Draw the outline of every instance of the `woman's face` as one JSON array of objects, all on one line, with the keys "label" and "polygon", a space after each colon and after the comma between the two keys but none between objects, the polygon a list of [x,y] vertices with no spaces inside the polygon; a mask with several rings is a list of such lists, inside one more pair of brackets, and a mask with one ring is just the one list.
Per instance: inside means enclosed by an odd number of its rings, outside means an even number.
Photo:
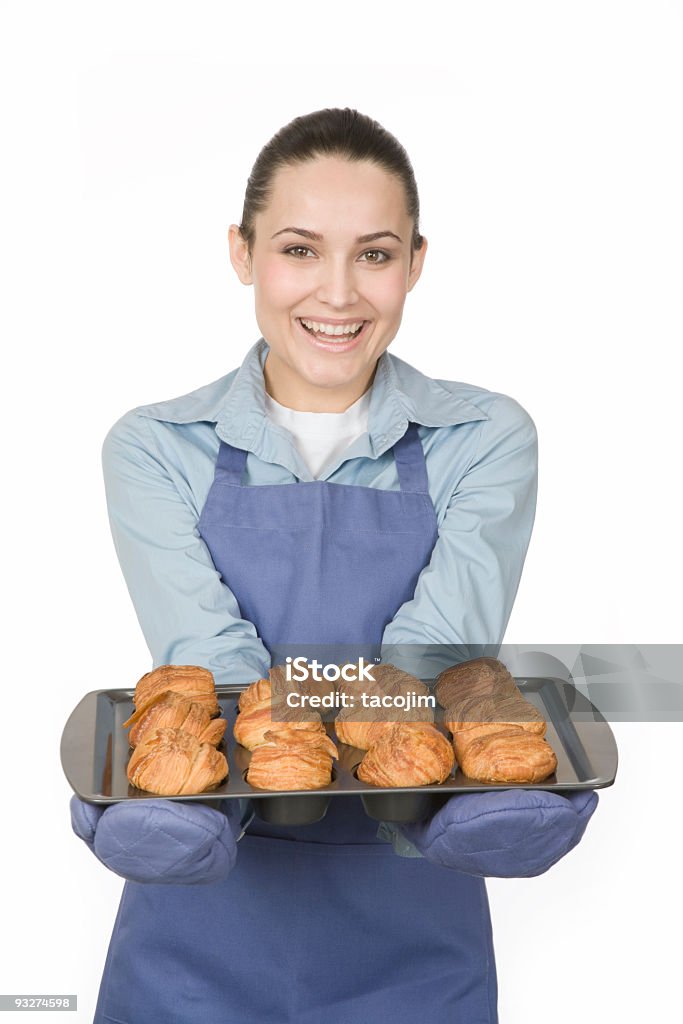
[{"label": "woman's face", "polygon": [[[270,348],[264,369],[267,392],[279,403],[300,411],[339,412],[347,408],[370,386],[378,358],[392,342],[400,326],[405,298],[420,276],[427,243],[410,258],[413,223],[407,212],[403,183],[370,161],[353,162],[337,157],[322,157],[280,169],[274,179],[270,204],[255,219],[255,239],[251,258],[235,224],[229,231],[231,261],[243,283],[254,285],[256,318],[260,331]],[[360,325],[361,329],[352,334],[338,332]]]}]

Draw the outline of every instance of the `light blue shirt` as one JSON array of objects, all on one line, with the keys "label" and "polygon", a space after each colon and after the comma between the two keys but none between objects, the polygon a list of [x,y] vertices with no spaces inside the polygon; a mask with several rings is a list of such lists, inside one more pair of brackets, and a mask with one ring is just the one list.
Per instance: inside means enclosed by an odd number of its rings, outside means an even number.
[{"label": "light blue shirt", "polygon": [[[110,429],[103,444],[103,466],[109,518],[117,555],[155,667],[165,663],[202,665],[213,672],[216,683],[249,682],[267,674],[271,659],[253,624],[242,618],[234,595],[222,581],[197,530],[197,522],[212,483],[220,440],[248,451],[244,485],[285,484],[313,480],[288,430],[275,424],[266,416],[263,369],[269,346],[261,337],[238,368],[216,381],[180,397],[127,411]],[[382,659],[410,670],[405,645],[500,645],[516,594],[534,520],[537,480],[537,438],[532,418],[513,398],[468,384],[430,378],[387,351],[379,359],[371,391],[367,431],[328,466],[320,478],[335,483],[399,490],[399,483],[391,449],[412,420],[418,424],[440,533],[430,561],[421,573],[413,598],[402,605],[383,633]]]}]

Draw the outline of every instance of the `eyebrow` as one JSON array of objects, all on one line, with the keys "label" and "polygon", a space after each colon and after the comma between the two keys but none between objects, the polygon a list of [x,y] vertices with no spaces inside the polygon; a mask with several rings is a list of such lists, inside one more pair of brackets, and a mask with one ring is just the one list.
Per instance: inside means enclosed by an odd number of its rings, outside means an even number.
[{"label": "eyebrow", "polygon": [[[402,244],[402,239],[392,231],[385,230],[360,236],[356,240],[357,245],[370,242],[386,237],[395,239]],[[289,232],[300,235],[314,241],[322,241],[324,237],[320,234],[306,229],[295,227],[287,227],[271,236],[271,240],[283,233]]]}]

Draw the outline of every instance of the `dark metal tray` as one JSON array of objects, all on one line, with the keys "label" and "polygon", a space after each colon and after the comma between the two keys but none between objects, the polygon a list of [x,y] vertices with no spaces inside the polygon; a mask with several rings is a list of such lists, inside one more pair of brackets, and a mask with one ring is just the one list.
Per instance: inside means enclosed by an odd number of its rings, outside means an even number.
[{"label": "dark metal tray", "polygon": [[[326,725],[339,750],[339,759],[334,762],[332,783],[316,791],[263,791],[250,786],[244,779],[251,755],[248,750],[235,742],[233,734],[238,699],[245,683],[215,687],[223,716],[228,720],[226,735],[218,749],[224,753],[229,763],[229,777],[219,786],[200,795],[174,796],[165,799],[210,802],[227,798],[253,798],[256,816],[276,825],[305,825],[321,819],[334,795],[360,794],[368,816],[385,821],[414,821],[433,813],[448,797],[457,793],[516,788],[551,790],[600,789],[612,784],[616,776],[618,757],[614,734],[600,712],[571,684],[551,677],[515,679],[524,696],[542,712],[548,723],[546,737],[558,758],[557,772],[539,784],[482,784],[469,779],[457,768],[444,783],[418,787],[381,789],[360,782],[354,773],[365,752],[337,741],[332,722]],[[94,803],[108,804],[126,800],[160,799],[157,795],[130,786],[125,772],[129,757],[128,732],[121,724],[133,713],[133,689],[107,689],[89,692],[71,713],[62,734],[60,751],[62,766],[70,785],[81,799]]]}]

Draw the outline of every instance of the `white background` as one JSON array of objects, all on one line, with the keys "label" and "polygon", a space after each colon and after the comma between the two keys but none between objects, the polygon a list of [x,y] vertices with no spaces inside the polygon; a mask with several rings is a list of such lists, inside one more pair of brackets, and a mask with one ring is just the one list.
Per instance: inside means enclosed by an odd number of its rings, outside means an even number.
[{"label": "white background", "polygon": [[[71,709],[88,690],[132,685],[151,665],[110,541],[99,461],[102,438],[115,419],[132,406],[183,394],[234,369],[258,336],[251,292],[239,284],[227,260],[227,227],[240,219],[246,178],[261,146],[290,118],[326,106],[353,106],[381,121],[405,145],[415,166],[430,252],[391,350],[429,375],[465,381],[513,395],[533,416],[540,435],[540,489],[535,531],[506,640],[511,643],[673,643],[681,640],[679,351],[682,338],[683,225],[681,128],[683,15],[680,4],[656,2],[264,3],[252,7],[209,3],[62,3],[12,2],[0,6],[1,181],[3,577],[5,594],[2,702],[2,992],[78,993],[80,1010],[68,1019],[90,1022],[122,881],[101,866],[69,829],[69,789],[58,762],[61,729]],[[581,846],[542,878],[490,881],[503,1024],[673,1020],[678,1012],[680,786],[681,724],[614,725],[622,756],[617,784],[605,792]]]}]

